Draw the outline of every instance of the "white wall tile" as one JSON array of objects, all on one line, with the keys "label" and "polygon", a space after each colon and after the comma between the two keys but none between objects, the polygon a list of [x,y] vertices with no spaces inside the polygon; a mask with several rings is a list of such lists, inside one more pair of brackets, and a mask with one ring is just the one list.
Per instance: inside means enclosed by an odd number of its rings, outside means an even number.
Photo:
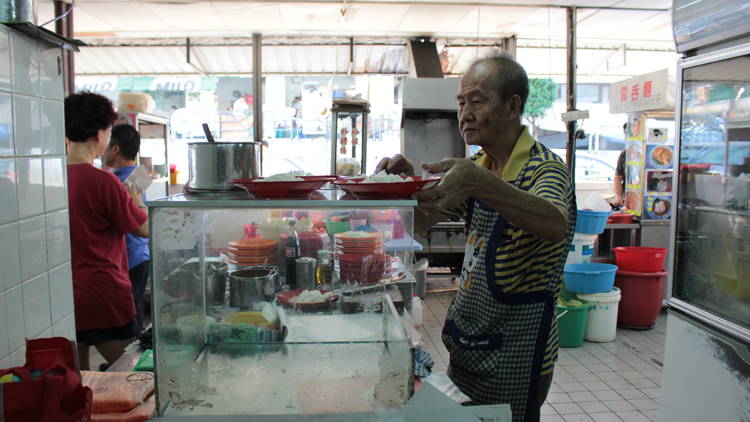
[{"label": "white wall tile", "polygon": [[27,218],[33,216],[42,214],[45,210],[44,203],[44,197],[45,191],[44,187],[43,166],[43,160],[40,158],[16,158],[16,165],[18,205],[19,219]]},{"label": "white wall tile", "polygon": [[37,97],[32,97],[14,94],[13,97],[14,119],[14,132],[15,150],[16,156],[41,155],[42,151],[41,105],[41,100]]},{"label": "white wall tile", "polygon": [[39,216],[28,219],[19,221],[20,246],[21,272],[22,280],[28,280],[46,271],[47,267],[46,238],[44,220],[44,216]]},{"label": "white wall tile", "polygon": [[10,156],[14,155],[13,128],[12,99],[11,94],[0,92],[0,156]]},{"label": "white wall tile", "polygon": [[66,315],[74,311],[74,304],[72,278],[71,266],[70,262],[66,264],[49,271],[50,294],[51,310],[51,316],[53,324],[61,320]]},{"label": "white wall tile", "polygon": [[7,324],[9,345],[11,351],[15,350],[24,345],[25,339],[25,330],[23,304],[23,297],[22,286],[18,286],[5,292],[4,296],[5,308],[5,313]]},{"label": "white wall tile", "polygon": [[10,158],[8,159],[0,159],[0,224],[16,221],[18,217],[17,188],[16,183],[16,167],[14,159]]},{"label": "white wall tile", "polygon": [[10,31],[5,27],[3,25],[0,29],[0,90],[11,91],[11,62],[10,39]]},{"label": "white wall tile", "polygon": [[42,100],[42,109],[41,120],[42,136],[43,140],[42,145],[42,151],[44,155],[57,155],[61,156],[65,154],[65,138],[64,115],[64,103],[56,101]]},{"label": "white wall tile", "polygon": [[65,317],[57,323],[53,325],[53,336],[65,337],[71,340],[75,341],[76,339],[75,321],[73,312]]},{"label": "white wall tile", "polygon": [[23,288],[25,330],[27,338],[33,338],[43,331],[51,326],[50,293],[49,280],[47,272],[37,277],[24,283]]},{"label": "white wall tile", "polygon": [[11,31],[12,68],[12,83],[14,92],[30,95],[39,95],[39,65],[38,42],[16,31]]},{"label": "white wall tile", "polygon": [[51,326],[46,329],[35,336],[34,335],[34,339],[47,338],[53,337],[53,327]]},{"label": "white wall tile", "polygon": [[62,54],[62,49],[59,47],[49,47],[40,43],[39,61],[40,85],[40,96],[46,98],[58,100],[62,100],[64,95],[63,91]]},{"label": "white wall tile", "polygon": [[3,283],[0,286],[0,291],[14,287],[21,283],[20,259],[19,246],[19,231],[17,223],[11,223],[0,227],[0,279]]},{"label": "white wall tile", "polygon": [[63,210],[45,215],[46,225],[47,247],[47,264],[48,268],[56,267],[70,260],[70,250],[71,246],[70,242],[69,223],[68,210]]},{"label": "white wall tile", "polygon": [[66,174],[65,159],[61,157],[55,158],[44,158],[44,194],[45,208],[47,212],[64,208],[67,206]]},{"label": "white wall tile", "polygon": [[[6,318],[4,298],[4,294],[0,292],[0,359],[8,356],[10,352],[8,330],[7,323],[8,319]],[[0,369],[4,368],[1,364]]]},{"label": "white wall tile", "polygon": [[12,353],[9,360],[11,367],[19,366],[23,366],[26,361],[26,346],[24,346]]}]

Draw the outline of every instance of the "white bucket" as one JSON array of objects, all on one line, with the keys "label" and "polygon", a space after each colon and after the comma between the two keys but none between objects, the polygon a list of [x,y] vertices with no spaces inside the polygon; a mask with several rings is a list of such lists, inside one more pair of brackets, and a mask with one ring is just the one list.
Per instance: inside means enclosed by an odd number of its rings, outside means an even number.
[{"label": "white bucket", "polygon": [[584,294],[577,294],[579,299],[590,302],[592,306],[589,311],[586,329],[584,337],[586,341],[597,342],[610,342],[615,340],[616,335],[618,308],[621,295],[619,288],[615,287],[610,293]]},{"label": "white bucket", "polygon": [[569,251],[567,259],[565,264],[567,265],[581,263],[588,263],[592,262],[592,258],[595,250],[595,245],[598,235],[592,234],[575,233]]}]

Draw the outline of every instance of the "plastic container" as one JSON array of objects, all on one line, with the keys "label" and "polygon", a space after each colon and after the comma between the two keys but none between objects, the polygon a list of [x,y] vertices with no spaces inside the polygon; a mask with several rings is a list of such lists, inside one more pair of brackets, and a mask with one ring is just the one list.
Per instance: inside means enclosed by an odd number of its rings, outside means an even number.
[{"label": "plastic container", "polygon": [[415,328],[420,328],[423,324],[423,306],[420,297],[413,293],[412,297],[410,314],[412,319],[414,323]]},{"label": "plastic container", "polygon": [[559,346],[568,348],[579,347],[583,344],[585,334],[588,315],[589,304],[577,307],[563,306],[556,304],[556,310],[558,329],[558,340]]},{"label": "plastic container", "polygon": [[620,289],[616,287],[611,292],[594,294],[579,294],[578,298],[589,303],[591,307],[588,314],[588,319],[584,337],[586,341],[597,342],[610,342],[615,340],[618,316],[618,307],[621,297]]},{"label": "plastic container", "polygon": [[594,254],[596,241],[597,241],[598,235],[575,233],[570,247],[566,262],[566,265],[591,262]]},{"label": "plastic container", "polygon": [[653,272],[638,272],[619,270],[618,269],[615,284],[621,291],[622,296],[618,312],[618,324],[630,328],[649,328],[653,326],[661,310],[663,298],[664,278],[668,273],[664,270]]},{"label": "plastic container", "polygon": [[600,212],[588,210],[578,210],[577,215],[575,233],[592,234],[600,234],[603,232],[610,214],[609,211]]},{"label": "plastic container", "polygon": [[608,224],[629,224],[633,222],[634,215],[626,213],[616,213],[611,215],[610,215],[607,221]]},{"label": "plastic container", "polygon": [[349,231],[352,229],[352,225],[350,221],[344,221],[338,222],[327,220],[325,220],[326,229],[330,236],[333,236],[338,233]]},{"label": "plastic container", "polygon": [[564,275],[564,280],[565,286],[569,291],[581,294],[605,293],[611,291],[614,284],[615,273],[619,267],[611,264],[599,263],[579,263],[565,266]]},{"label": "plastic container", "polygon": [[648,273],[661,271],[664,267],[664,263],[666,258],[667,252],[666,248],[638,247],[618,247],[613,248],[616,264],[620,270],[627,271],[644,272]]}]

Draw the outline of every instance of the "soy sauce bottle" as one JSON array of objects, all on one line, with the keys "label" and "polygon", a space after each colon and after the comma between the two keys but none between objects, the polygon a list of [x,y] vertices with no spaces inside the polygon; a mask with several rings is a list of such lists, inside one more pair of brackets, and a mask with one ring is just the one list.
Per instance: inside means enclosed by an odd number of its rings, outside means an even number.
[{"label": "soy sauce bottle", "polygon": [[286,274],[286,283],[289,287],[292,290],[296,289],[296,260],[301,254],[300,244],[296,228],[296,220],[290,218],[289,223],[289,229],[287,241],[285,248]]}]

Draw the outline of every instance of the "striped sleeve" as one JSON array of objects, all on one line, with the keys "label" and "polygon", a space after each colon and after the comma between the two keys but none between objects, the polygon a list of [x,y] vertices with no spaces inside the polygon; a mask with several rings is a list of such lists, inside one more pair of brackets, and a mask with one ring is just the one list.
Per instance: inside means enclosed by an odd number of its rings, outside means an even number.
[{"label": "striped sleeve", "polygon": [[547,160],[538,165],[532,176],[532,188],[529,193],[546,199],[557,205],[568,208],[567,194],[569,187],[569,181],[568,172],[565,164],[560,161],[554,160]]}]

